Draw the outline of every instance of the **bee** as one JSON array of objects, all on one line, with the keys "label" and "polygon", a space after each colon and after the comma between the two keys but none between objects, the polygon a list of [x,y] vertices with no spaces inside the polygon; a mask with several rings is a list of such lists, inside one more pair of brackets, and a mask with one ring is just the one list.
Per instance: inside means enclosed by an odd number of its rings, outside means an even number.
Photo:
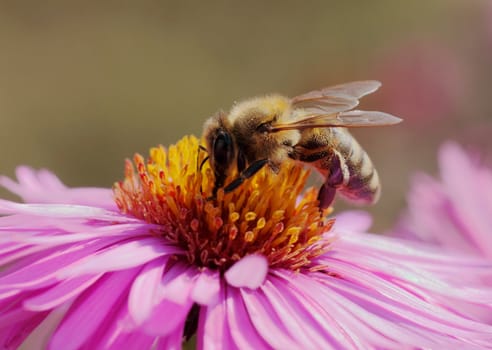
[{"label": "bee", "polygon": [[[349,201],[367,204],[374,204],[380,196],[381,188],[378,174],[369,156],[347,129],[354,127],[368,127],[390,125],[400,123],[401,119],[383,112],[355,110],[360,98],[377,90],[382,84],[377,81],[357,81],[313,91],[291,98],[276,94],[253,98],[235,104],[228,113],[220,111],[205,122],[203,134],[210,164],[215,176],[215,180],[212,198],[216,196],[218,189],[222,187],[225,193],[233,191],[266,165],[274,172],[278,172],[281,164],[289,159],[313,166],[325,179],[318,193],[319,207],[323,209],[331,205],[337,192]],[[227,178],[235,168],[238,172],[237,177],[229,183],[225,184]]]}]

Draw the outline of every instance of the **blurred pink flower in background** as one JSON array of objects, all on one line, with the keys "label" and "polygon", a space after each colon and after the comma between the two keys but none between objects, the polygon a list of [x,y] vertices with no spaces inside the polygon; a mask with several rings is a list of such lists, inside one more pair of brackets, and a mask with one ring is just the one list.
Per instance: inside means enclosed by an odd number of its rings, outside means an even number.
[{"label": "blurred pink flower in background", "polygon": [[[471,256],[482,256],[492,261],[492,170],[480,164],[477,157],[466,153],[459,145],[453,142],[447,142],[441,146],[438,157],[440,173],[440,180],[436,179],[426,174],[421,173],[414,176],[407,199],[408,207],[397,225],[389,235],[404,237],[416,241],[421,241],[445,248],[451,253],[461,254],[465,253]],[[468,305],[463,309],[468,316],[492,324],[492,316],[490,312],[479,307]],[[492,286],[492,279],[484,276],[483,283]],[[464,276],[457,276],[458,280]]]},{"label": "blurred pink flower in background", "polygon": [[467,77],[464,66],[460,61],[456,54],[442,46],[437,42],[411,41],[405,45],[401,45],[397,49],[393,49],[382,56],[377,75],[386,87],[379,93],[379,98],[384,99],[382,103],[388,111],[403,117],[406,123],[432,123],[439,119],[446,118],[460,107],[466,93]]},{"label": "blurred pink flower in background", "polygon": [[455,251],[459,251],[484,256],[492,260],[492,170],[480,164],[478,158],[468,154],[457,144],[450,141],[441,146],[438,157],[440,173],[440,181],[426,174],[418,174],[414,177],[408,197],[408,208],[394,231],[395,234],[443,246]]},{"label": "blurred pink flower in background", "polygon": [[[366,213],[357,211],[338,215],[334,226],[313,237],[297,259],[291,260],[302,268],[288,265],[275,266],[261,254],[247,255],[224,270],[189,262],[191,246],[177,245],[170,237],[192,234],[188,227],[204,227],[204,223],[190,221],[186,211],[195,207],[146,207],[145,215],[150,216],[153,208],[166,225],[123,213],[115,203],[110,189],[67,188],[50,172],[21,167],[17,173],[17,182],[1,177],[0,183],[24,199],[27,204],[1,200],[0,201],[0,262],[5,268],[0,274],[0,343],[3,348],[14,349],[37,327],[41,327],[52,313],[59,313],[60,323],[45,336],[51,349],[105,348],[120,349],[180,349],[184,337],[196,332],[198,349],[373,349],[431,348],[440,349],[492,349],[492,326],[474,320],[466,311],[472,306],[491,313],[492,293],[482,282],[484,277],[492,278],[492,265],[483,259],[457,254],[449,254],[431,245],[365,233],[371,222]],[[149,173],[142,170],[145,163],[141,159],[138,177],[129,172],[123,185],[130,189],[132,210],[141,210],[147,204],[135,199],[148,189],[140,187],[137,178],[152,184],[153,191],[158,178],[150,176],[157,163],[148,163]],[[301,200],[300,212],[281,221],[285,225],[319,213],[310,198]],[[183,154],[179,161],[196,170],[196,145],[188,147],[195,152],[175,151],[170,164]],[[170,185],[187,183],[191,178],[169,178],[174,170],[156,171],[160,179]],[[291,226],[285,233],[299,233],[299,239],[310,230],[318,230],[320,223],[305,227]],[[270,191],[262,197],[274,196],[280,205],[285,205],[286,191]],[[282,225],[275,225],[260,243],[259,252],[266,247],[274,230],[282,230]],[[164,194],[178,199],[187,189],[179,186]],[[233,257],[247,241],[240,241],[238,246],[230,242]],[[211,220],[212,225],[228,223],[226,215],[223,220]],[[268,227],[269,222],[258,220],[257,227]],[[297,245],[292,245],[286,259],[296,252]],[[241,217],[234,217],[243,226],[247,224]],[[165,160],[162,154],[153,153],[156,159]],[[189,171],[178,163],[175,170]],[[290,196],[294,202],[298,195],[294,193]],[[270,175],[277,182],[280,175]],[[176,220],[178,225],[169,232]],[[210,203],[207,211],[214,211]],[[254,215],[248,213],[250,223]]]}]

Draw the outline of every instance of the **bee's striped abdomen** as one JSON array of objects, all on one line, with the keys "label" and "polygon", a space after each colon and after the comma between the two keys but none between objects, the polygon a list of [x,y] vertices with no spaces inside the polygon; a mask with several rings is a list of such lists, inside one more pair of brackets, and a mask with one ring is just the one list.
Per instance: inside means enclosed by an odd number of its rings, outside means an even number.
[{"label": "bee's striped abdomen", "polygon": [[305,131],[302,135],[302,140],[296,148],[296,152],[293,158],[313,166],[325,177],[325,182],[319,192],[320,206],[330,205],[336,189],[344,197],[353,202],[369,204],[375,203],[379,199],[381,188],[378,175],[369,156],[346,128],[318,128]]},{"label": "bee's striped abdomen", "polygon": [[347,174],[348,174],[343,184],[340,188],[340,193],[346,198],[352,201],[363,203],[374,203],[379,199],[381,188],[378,174],[369,156],[352,135],[345,129],[333,129],[335,135],[337,135],[338,145],[336,148],[344,160]]}]

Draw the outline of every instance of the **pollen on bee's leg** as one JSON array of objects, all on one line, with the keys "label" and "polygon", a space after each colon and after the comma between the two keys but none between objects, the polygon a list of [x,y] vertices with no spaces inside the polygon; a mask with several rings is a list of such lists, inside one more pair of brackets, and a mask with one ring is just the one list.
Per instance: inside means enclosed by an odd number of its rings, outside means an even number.
[{"label": "pollen on bee's leg", "polygon": [[[190,263],[203,267],[225,270],[243,257],[252,254],[260,254],[265,256],[270,266],[292,269],[311,268],[313,259],[329,249],[329,245],[320,237],[331,228],[332,221],[326,219],[326,211],[320,212],[315,189],[303,191],[309,172],[292,162],[281,165],[277,174],[266,168],[260,170],[232,192],[226,194],[222,188],[218,190],[214,199],[209,199],[214,190],[215,178],[208,162],[204,162],[205,152],[198,152],[199,140],[193,137],[186,137],[167,150],[161,146],[151,149],[148,160],[137,154],[132,161],[125,162],[125,179],[114,184],[114,198],[119,209],[123,212],[162,227],[158,234],[165,240],[182,248]],[[237,174],[233,173],[226,179],[229,183]]]}]

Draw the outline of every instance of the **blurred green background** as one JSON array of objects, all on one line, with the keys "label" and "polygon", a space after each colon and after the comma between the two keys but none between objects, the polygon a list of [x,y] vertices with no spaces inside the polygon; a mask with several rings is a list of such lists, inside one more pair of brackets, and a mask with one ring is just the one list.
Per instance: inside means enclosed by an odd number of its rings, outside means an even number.
[{"label": "blurred green background", "polygon": [[52,169],[70,186],[109,186],[122,176],[124,159],[157,144],[173,143],[186,134],[200,134],[204,120],[218,109],[228,109],[233,101],[259,94],[278,92],[291,96],[324,86],[361,79],[378,79],[384,83],[378,93],[363,100],[362,107],[386,111],[404,117],[405,123],[395,127],[356,131],[357,137],[371,155],[380,172],[384,188],[381,202],[370,210],[375,216],[375,231],[390,226],[403,206],[409,178],[416,169],[436,172],[436,148],[443,140],[455,139],[491,154],[492,60],[492,2],[475,0],[389,1],[190,2],[186,3],[149,1],[77,2],[0,1],[0,173],[13,175],[16,165],[23,164]]}]

